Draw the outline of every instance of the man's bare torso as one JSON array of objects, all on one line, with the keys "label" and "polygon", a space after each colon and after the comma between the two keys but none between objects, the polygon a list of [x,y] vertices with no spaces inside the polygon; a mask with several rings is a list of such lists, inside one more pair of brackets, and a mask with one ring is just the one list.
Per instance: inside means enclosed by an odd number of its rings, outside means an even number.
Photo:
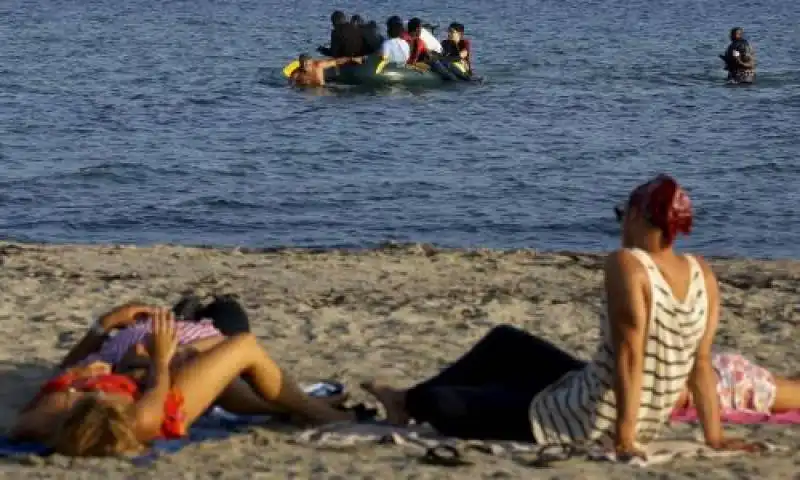
[{"label": "man's bare torso", "polygon": [[293,73],[292,78],[294,84],[300,86],[321,86],[325,85],[324,73],[324,69],[320,68],[316,65],[313,65],[311,69],[303,71],[298,70]]}]

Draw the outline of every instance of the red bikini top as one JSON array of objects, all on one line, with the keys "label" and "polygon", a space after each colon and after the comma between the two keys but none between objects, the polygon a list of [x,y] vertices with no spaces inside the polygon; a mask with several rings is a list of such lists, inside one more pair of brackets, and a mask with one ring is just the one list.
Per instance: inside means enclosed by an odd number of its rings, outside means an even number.
[{"label": "red bikini top", "polygon": [[88,377],[78,377],[71,373],[65,373],[47,381],[40,391],[40,395],[66,391],[73,389],[84,392],[99,391],[111,394],[125,395],[131,398],[135,398],[139,392],[137,384],[131,378],[117,374],[105,374]]}]

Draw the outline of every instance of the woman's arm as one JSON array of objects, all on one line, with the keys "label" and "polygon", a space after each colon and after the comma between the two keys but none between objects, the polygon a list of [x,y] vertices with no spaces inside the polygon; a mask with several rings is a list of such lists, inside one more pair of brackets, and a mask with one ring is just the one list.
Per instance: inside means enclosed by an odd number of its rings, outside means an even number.
[{"label": "woman's arm", "polygon": [[130,303],[115,308],[101,316],[98,320],[96,325],[100,328],[91,328],[84,336],[66,355],[59,365],[60,369],[66,368],[77,363],[93,353],[99,350],[111,331],[135,323],[139,317],[151,314],[155,308],[139,303]]},{"label": "woman's arm", "polygon": [[101,347],[104,341],[108,338],[106,333],[102,333],[93,329],[86,332],[86,333],[76,345],[72,347],[59,364],[57,368],[63,369],[74,365],[90,355],[97,352]]},{"label": "woman's arm", "polygon": [[160,309],[153,315],[150,341],[153,384],[140,398],[135,405],[134,422],[137,437],[141,442],[146,442],[156,438],[160,435],[165,413],[165,405],[171,386],[169,365],[177,350],[178,340],[174,316],[171,311]]},{"label": "woman's arm", "polygon": [[712,345],[718,325],[720,310],[720,296],[718,282],[710,266],[702,258],[697,259],[703,271],[708,301],[708,312],[706,329],[698,347],[694,365],[688,380],[688,386],[703,429],[706,443],[716,449],[735,450],[753,452],[763,450],[763,445],[747,442],[740,439],[724,438],[720,417],[719,400],[717,392],[717,376],[712,365]]},{"label": "woman's arm", "polygon": [[135,424],[137,438],[141,441],[146,442],[156,438],[160,435],[162,426],[164,419],[164,406],[171,387],[171,382],[169,369],[168,365],[158,364],[153,364],[153,384],[142,396],[135,405]]},{"label": "woman's arm", "polygon": [[704,274],[708,302],[707,322],[706,329],[697,350],[694,365],[688,380],[688,385],[694,405],[703,428],[706,443],[713,447],[719,447],[723,442],[723,436],[720,419],[719,400],[717,393],[717,377],[712,365],[712,347],[719,320],[720,308],[719,288],[717,280],[709,265],[704,260],[698,259]]},{"label": "woman's arm", "polygon": [[71,407],[69,393],[65,392],[54,392],[39,398],[31,408],[20,413],[15,424],[10,431],[10,437],[18,441],[31,440],[45,440],[53,431],[61,417]]},{"label": "woman's arm", "polygon": [[607,259],[605,269],[605,286],[608,308],[608,319],[611,327],[615,365],[614,371],[615,375],[614,387],[617,407],[616,432],[616,448],[618,452],[636,453],[635,441],[638,412],[640,406],[644,364],[644,349],[647,331],[648,313],[645,292],[646,278],[638,260],[628,251],[622,250],[612,253]]}]

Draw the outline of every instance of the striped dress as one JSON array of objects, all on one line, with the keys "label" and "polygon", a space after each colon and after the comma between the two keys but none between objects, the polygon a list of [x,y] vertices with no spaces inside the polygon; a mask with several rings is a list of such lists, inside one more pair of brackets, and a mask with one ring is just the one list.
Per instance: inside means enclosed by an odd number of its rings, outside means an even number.
[{"label": "striped dress", "polygon": [[[636,432],[637,442],[644,443],[656,437],[667,420],[686,383],[693,366],[697,348],[706,328],[708,303],[703,272],[696,259],[687,255],[691,270],[690,276],[691,282],[685,302],[680,302],[674,296],[670,287],[649,255],[640,249],[631,251],[646,268],[650,283],[650,313],[644,358],[644,372]],[[613,375],[615,360],[612,351],[611,331],[608,319],[604,317],[601,323],[602,342],[595,355],[585,368],[566,374],[557,382],[538,394],[532,401],[530,411],[533,436],[538,444],[560,444],[594,442],[609,445],[613,442],[617,416]]]},{"label": "striped dress", "polygon": [[[84,358],[79,364],[88,364],[94,361],[102,361],[114,365],[120,362],[130,348],[139,343],[144,342],[151,331],[151,321],[143,321],[117,331],[115,335],[104,342],[99,351]],[[206,320],[198,322],[176,321],[178,341],[181,346],[199,340],[222,335],[222,333],[214,327],[211,321]]]}]

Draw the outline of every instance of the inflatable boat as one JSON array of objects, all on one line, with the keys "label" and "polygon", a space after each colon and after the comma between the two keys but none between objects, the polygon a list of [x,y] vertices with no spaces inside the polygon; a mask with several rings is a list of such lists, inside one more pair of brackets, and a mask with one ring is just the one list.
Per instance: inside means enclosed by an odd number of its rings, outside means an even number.
[{"label": "inflatable boat", "polygon": [[[378,56],[370,56],[361,64],[350,64],[330,68],[325,71],[325,77],[326,83],[349,85],[383,86],[396,85],[415,87],[435,87],[451,82],[463,82],[473,80],[464,62],[458,60],[442,59],[429,64],[403,65],[390,64]],[[295,60],[283,68],[283,75],[288,78],[299,66],[299,62]]]}]

